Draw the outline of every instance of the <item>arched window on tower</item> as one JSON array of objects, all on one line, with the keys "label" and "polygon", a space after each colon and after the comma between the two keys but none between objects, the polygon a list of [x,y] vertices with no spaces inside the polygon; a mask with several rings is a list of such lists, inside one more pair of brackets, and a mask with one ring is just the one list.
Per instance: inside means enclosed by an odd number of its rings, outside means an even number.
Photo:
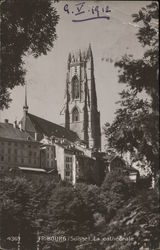
[{"label": "arched window on tower", "polygon": [[77,76],[74,76],[72,79],[72,98],[74,99],[78,99],[80,96],[80,90],[79,81]]},{"label": "arched window on tower", "polygon": [[79,121],[79,112],[77,108],[75,107],[72,112],[72,122],[76,122]]}]

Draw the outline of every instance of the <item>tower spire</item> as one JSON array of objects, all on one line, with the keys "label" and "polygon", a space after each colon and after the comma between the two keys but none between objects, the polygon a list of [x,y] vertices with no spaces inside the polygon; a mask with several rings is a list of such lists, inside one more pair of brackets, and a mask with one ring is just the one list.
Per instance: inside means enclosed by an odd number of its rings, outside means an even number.
[{"label": "tower spire", "polygon": [[93,55],[92,57],[92,52],[91,43],[89,43],[89,46],[87,52],[87,57],[92,59]]},{"label": "tower spire", "polygon": [[27,98],[27,84],[25,82],[25,100],[23,108],[24,112],[27,113],[28,111]]}]

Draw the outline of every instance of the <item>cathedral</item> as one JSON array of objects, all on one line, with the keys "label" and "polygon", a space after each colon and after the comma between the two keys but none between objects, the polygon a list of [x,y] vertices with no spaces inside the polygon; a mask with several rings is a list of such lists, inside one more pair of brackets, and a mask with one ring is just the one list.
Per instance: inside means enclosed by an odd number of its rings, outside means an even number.
[{"label": "cathedral", "polygon": [[97,108],[97,98],[95,82],[94,71],[94,64],[92,50],[90,44],[88,50],[72,54],[70,53],[68,58],[67,67],[66,85],[64,106],[61,112],[61,115],[64,115],[64,125],[67,130],[74,131],[85,144],[89,148],[100,150],[101,148],[101,141],[100,118],[100,113]]},{"label": "cathedral", "polygon": [[8,152],[8,155],[0,155],[0,167],[6,165],[13,169],[17,168],[21,171],[29,174],[42,173],[47,175],[51,173],[57,173],[60,179],[68,181],[74,185],[78,182],[84,182],[94,184],[100,184],[104,177],[105,163],[102,158],[101,145],[100,116],[97,106],[97,98],[94,74],[94,68],[93,55],[90,45],[89,48],[85,51],[72,54],[69,54],[67,65],[67,73],[64,105],[61,113],[63,120],[63,126],[54,123],[30,113],[27,101],[27,89],[25,85],[25,103],[23,109],[23,116],[19,123],[15,122],[14,126],[8,122],[0,124],[0,128],[2,132],[3,136],[0,135],[5,152]]}]

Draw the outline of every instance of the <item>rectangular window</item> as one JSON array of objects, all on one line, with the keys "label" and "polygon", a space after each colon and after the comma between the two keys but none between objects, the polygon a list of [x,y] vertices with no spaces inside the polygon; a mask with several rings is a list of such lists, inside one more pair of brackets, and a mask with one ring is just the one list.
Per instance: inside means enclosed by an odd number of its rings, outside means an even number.
[{"label": "rectangular window", "polygon": [[66,157],[66,162],[70,162],[70,157]]},{"label": "rectangular window", "polygon": [[66,176],[70,176],[70,171],[66,171]]},{"label": "rectangular window", "polygon": [[70,169],[70,164],[66,164],[66,169]]}]

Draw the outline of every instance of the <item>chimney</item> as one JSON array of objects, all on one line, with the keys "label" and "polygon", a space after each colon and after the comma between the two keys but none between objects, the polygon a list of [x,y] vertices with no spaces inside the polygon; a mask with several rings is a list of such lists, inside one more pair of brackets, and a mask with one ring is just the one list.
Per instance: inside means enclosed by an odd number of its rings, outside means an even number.
[{"label": "chimney", "polygon": [[9,123],[9,120],[7,119],[4,120],[5,123]]},{"label": "chimney", "polygon": [[35,141],[37,141],[37,138],[38,134],[39,133],[35,132]]},{"label": "chimney", "polygon": [[14,128],[19,128],[16,120],[14,122]]}]

